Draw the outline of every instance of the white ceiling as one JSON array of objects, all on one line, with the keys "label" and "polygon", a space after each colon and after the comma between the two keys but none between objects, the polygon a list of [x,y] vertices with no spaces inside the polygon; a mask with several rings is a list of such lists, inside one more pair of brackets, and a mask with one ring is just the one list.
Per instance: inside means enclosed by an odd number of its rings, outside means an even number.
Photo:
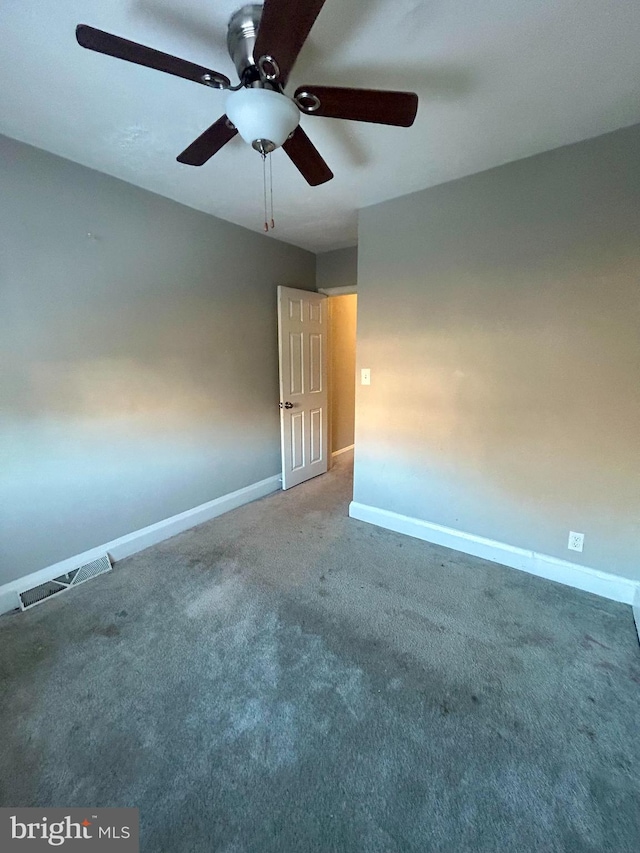
[{"label": "white ceiling", "polygon": [[[276,237],[316,252],[356,244],[358,208],[640,121],[640,2],[636,0],[386,0],[327,0],[293,71],[287,91],[306,83],[414,90],[420,95],[417,121],[410,130],[304,116],[302,124],[334,172],[334,181],[310,189],[281,150],[273,155]],[[83,22],[215,69],[237,81],[225,44],[227,19],[243,0],[61,0],[0,0],[2,43],[0,54],[0,132],[256,231],[262,230],[262,169],[260,157],[237,137],[201,169],[178,164],[176,156],[224,111],[224,94],[177,78],[81,49],[75,42],[74,25]]]}]

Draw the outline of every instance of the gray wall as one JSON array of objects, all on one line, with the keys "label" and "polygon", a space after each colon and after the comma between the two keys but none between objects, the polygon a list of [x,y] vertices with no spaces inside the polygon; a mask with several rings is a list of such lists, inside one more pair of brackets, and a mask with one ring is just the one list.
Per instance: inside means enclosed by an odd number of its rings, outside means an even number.
[{"label": "gray wall", "polygon": [[[355,500],[363,503],[633,578],[640,576],[640,125],[365,209],[360,216],[358,274],[358,367],[371,367],[371,385],[357,390]],[[583,554],[566,550],[569,529],[586,534]]]},{"label": "gray wall", "polygon": [[280,471],[276,317],[276,285],[315,289],[315,256],[253,233],[22,144],[0,137],[0,340],[1,380],[0,584],[270,476]]},{"label": "gray wall", "polygon": [[358,250],[356,246],[323,253],[317,255],[316,280],[318,289],[337,287],[357,287],[357,274]]}]

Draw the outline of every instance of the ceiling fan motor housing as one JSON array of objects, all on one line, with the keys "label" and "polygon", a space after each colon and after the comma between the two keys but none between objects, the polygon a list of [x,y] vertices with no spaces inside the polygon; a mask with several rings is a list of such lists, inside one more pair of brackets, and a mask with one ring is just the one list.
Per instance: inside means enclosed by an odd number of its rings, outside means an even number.
[{"label": "ceiling fan motor housing", "polygon": [[261,4],[246,4],[236,11],[231,17],[228,24],[227,41],[227,48],[236,68],[239,78],[242,82],[246,77],[246,71],[256,67],[256,61],[253,55],[257,32],[261,17],[263,8]]}]

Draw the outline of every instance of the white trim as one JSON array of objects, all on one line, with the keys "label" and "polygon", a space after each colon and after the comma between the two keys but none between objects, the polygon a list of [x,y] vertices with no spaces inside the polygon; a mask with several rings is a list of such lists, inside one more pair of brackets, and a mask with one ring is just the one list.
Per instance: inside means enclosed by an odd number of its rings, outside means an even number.
[{"label": "white trim", "polygon": [[584,566],[526,549],[521,548],[400,514],[352,501],[349,508],[350,517],[445,547],[475,556],[608,598],[631,605],[640,587],[639,583],[630,579]]},{"label": "white trim", "polygon": [[357,285],[344,285],[346,286],[341,286],[322,288],[318,288],[318,292],[327,296],[336,296],[357,294]]},{"label": "white trim", "polygon": [[133,532],[15,580],[0,586],[0,614],[20,605],[20,593],[51,580],[108,553],[114,563],[118,561],[241,506],[279,490],[281,486],[281,475],[276,475],[263,480]]},{"label": "white trim", "polygon": [[640,640],[640,583],[636,589],[634,599],[632,604],[633,610],[634,619],[639,640]]},{"label": "white trim", "polygon": [[343,454],[349,451],[354,449],[355,444],[351,444],[340,449],[332,452],[332,457],[335,457]]}]

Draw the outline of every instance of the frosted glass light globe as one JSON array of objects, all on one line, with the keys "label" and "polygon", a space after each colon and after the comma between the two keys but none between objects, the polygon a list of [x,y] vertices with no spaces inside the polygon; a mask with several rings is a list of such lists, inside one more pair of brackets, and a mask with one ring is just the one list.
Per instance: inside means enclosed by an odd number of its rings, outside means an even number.
[{"label": "frosted glass light globe", "polygon": [[280,147],[298,125],[300,116],[298,107],[286,96],[269,89],[253,88],[243,88],[228,94],[226,102],[226,114],[246,143],[251,144],[256,140],[268,140],[276,147]]}]

